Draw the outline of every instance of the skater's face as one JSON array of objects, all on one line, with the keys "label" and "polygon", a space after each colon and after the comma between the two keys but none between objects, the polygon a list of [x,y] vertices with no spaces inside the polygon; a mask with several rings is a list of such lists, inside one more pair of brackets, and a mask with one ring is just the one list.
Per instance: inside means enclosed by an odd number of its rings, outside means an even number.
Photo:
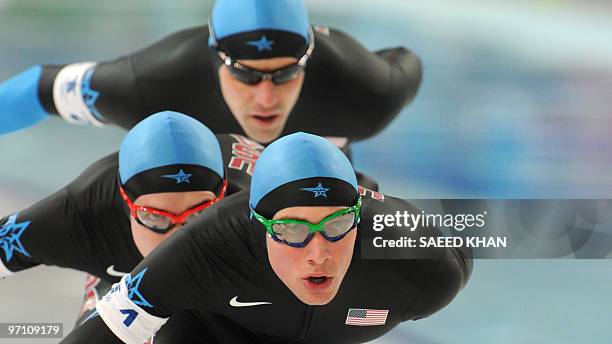
[{"label": "skater's face", "polygon": [[[276,83],[268,79],[262,80],[255,84],[250,84],[240,80],[232,73],[231,66],[222,65],[219,70],[221,89],[225,102],[244,131],[249,137],[261,143],[269,143],[280,136],[284,128],[290,113],[297,102],[304,80],[304,70],[298,71],[293,78],[281,83]],[[263,72],[272,72],[295,64],[298,59],[291,57],[279,57],[277,58],[250,60],[237,60],[242,65]]]},{"label": "skater's face", "polygon": [[[335,296],[351,263],[357,232],[354,228],[338,241],[332,242],[325,238],[320,232],[316,232],[308,243],[303,247],[293,247],[275,240],[268,235],[267,240],[267,250],[270,263],[277,276],[293,293],[299,299],[307,305],[324,305],[330,302]],[[305,221],[315,224],[344,207],[309,207],[293,207],[280,210],[274,215],[273,220],[286,219],[292,219]]]}]

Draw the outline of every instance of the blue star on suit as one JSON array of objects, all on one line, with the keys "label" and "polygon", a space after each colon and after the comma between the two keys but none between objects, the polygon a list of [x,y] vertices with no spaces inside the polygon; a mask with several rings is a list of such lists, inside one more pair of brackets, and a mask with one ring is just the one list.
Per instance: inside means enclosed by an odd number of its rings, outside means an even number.
[{"label": "blue star on suit", "polygon": [[129,299],[133,301],[137,305],[147,307],[153,307],[143,296],[138,289],[141,281],[148,268],[146,268],[132,278],[130,274],[126,275],[126,285],[128,289],[128,295]]},{"label": "blue star on suit", "polygon": [[30,257],[29,253],[25,249],[20,240],[20,238],[31,222],[32,221],[27,221],[16,224],[17,214],[13,214],[8,220],[0,229],[0,247],[5,252],[7,263],[12,259],[14,252],[20,253],[26,256]]}]

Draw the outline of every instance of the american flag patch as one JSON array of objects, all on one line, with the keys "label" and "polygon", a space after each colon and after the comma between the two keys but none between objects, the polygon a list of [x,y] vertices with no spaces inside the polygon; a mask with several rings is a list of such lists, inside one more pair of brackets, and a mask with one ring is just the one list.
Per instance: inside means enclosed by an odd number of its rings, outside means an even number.
[{"label": "american flag patch", "polygon": [[389,310],[356,309],[349,308],[345,324],[348,325],[361,326],[365,326],[384,325],[386,321]]}]

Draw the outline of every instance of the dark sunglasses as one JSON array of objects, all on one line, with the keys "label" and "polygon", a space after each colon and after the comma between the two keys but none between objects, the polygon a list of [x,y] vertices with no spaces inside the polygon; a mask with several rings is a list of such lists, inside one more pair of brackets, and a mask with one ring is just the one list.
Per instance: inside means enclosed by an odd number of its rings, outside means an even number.
[{"label": "dark sunglasses", "polygon": [[266,72],[251,68],[241,64],[221,50],[219,48],[212,24],[210,16],[208,24],[212,45],[217,51],[218,56],[227,67],[231,75],[236,79],[244,83],[251,85],[255,85],[264,80],[270,80],[275,84],[283,84],[296,79],[305,68],[311,56],[315,46],[314,39],[314,34],[311,27],[309,30],[309,45],[304,55],[295,63],[290,65],[270,72]]}]

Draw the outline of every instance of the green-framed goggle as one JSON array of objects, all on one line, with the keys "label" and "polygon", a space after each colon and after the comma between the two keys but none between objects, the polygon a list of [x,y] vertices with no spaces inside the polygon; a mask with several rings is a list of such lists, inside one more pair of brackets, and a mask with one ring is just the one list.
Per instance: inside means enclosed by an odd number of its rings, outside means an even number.
[{"label": "green-framed goggle", "polygon": [[340,240],[356,227],[360,220],[361,202],[361,198],[359,195],[357,203],[350,207],[336,211],[316,224],[301,220],[289,219],[270,220],[259,214],[255,210],[251,208],[254,217],[262,224],[273,239],[293,247],[305,247],[312,238],[315,232],[319,232],[329,241],[334,242]]}]

